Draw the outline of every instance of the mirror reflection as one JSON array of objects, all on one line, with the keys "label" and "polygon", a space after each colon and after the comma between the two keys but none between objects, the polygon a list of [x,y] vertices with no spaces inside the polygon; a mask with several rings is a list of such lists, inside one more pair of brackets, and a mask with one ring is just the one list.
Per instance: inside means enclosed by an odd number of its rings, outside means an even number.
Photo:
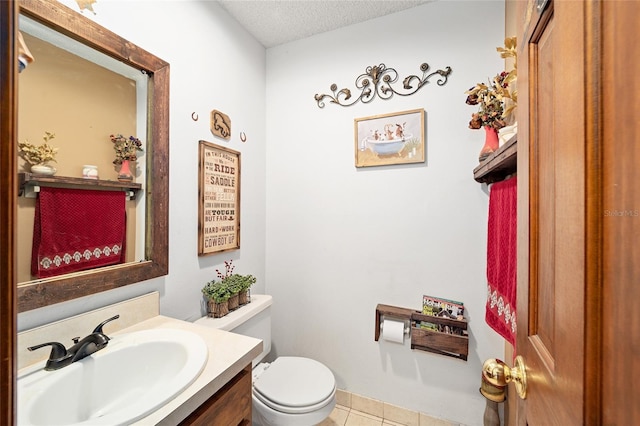
[{"label": "mirror reflection", "polygon": [[[25,163],[24,158],[17,158],[18,182],[30,182],[19,186],[29,189],[29,196],[18,199],[18,260],[19,266],[17,294],[19,313],[162,276],[168,273],[169,64],[55,0],[20,0],[20,20],[18,33],[34,60],[21,56],[18,83],[18,144],[27,141],[37,147],[44,142],[58,149],[52,167],[39,167],[39,175],[32,169],[39,159]],[[53,261],[48,257],[33,257],[32,247],[40,247],[46,236],[42,226],[36,226],[36,218],[58,225],[65,223],[62,234],[46,233],[50,241],[102,237],[95,250],[64,253],[54,265],[91,258],[90,269],[55,271],[61,275],[42,274]],[[95,198],[91,208],[75,208],[75,202],[48,198],[53,193],[92,193]],[[133,149],[133,154],[116,154],[114,143],[128,143],[130,136],[139,141],[141,150]],[[134,176],[124,176],[125,163],[118,167],[123,158]],[[107,197],[103,194],[117,194],[117,204]],[[120,217],[115,226],[106,217]],[[45,219],[43,203],[51,214]],[[62,214],[50,207],[67,209]],[[125,194],[134,194],[127,202]],[[106,214],[115,210],[124,214]]]},{"label": "mirror reflection", "polygon": [[[19,111],[18,139],[39,146],[47,139],[47,144],[57,149],[55,162],[49,162],[55,169],[55,177],[82,177],[87,165],[95,166],[97,172],[85,178],[117,181],[119,165],[114,164],[115,150],[109,136],[113,134],[142,135],[142,141],[146,132],[146,74],[87,47],[26,17],[20,16],[20,30],[24,42],[34,60],[20,73],[18,97]],[[83,233],[108,233],[113,231],[106,228],[110,217],[101,218],[101,213],[77,211],[80,207],[74,207],[67,213],[61,206],[54,206],[58,215],[67,216],[72,225],[56,231],[56,252],[80,255],[87,250],[84,246],[78,250],[77,242],[85,238],[88,246],[93,246],[91,236],[84,237]],[[32,270],[32,256],[36,194],[18,198],[18,284],[23,286],[44,275]],[[140,191],[140,195],[125,202],[126,220],[126,239],[122,244],[108,243],[109,251],[124,249],[124,254],[112,262],[123,263],[144,260],[144,191]],[[138,159],[133,165],[134,181],[144,182],[144,150],[138,153]],[[35,172],[27,161],[19,157],[19,172]],[[61,203],[66,198],[54,194],[52,202]],[[102,244],[98,253],[102,260],[106,258]],[[86,221],[103,221],[103,226],[83,222]],[[86,262],[82,269],[92,269],[92,262]],[[114,239],[110,235],[95,238],[96,244],[101,238]],[[64,218],[54,219],[60,228]],[[55,136],[51,139],[45,137],[47,133]]]}]

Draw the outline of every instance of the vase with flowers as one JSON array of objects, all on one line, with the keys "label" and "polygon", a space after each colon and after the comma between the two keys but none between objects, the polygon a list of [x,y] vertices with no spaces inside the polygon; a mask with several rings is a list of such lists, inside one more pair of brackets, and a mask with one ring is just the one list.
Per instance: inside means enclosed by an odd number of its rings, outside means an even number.
[{"label": "vase with flowers", "polygon": [[502,58],[514,58],[513,69],[509,72],[503,71],[495,76],[488,84],[478,83],[464,93],[468,95],[465,104],[478,106],[478,111],[472,115],[468,128],[475,129],[485,128],[485,144],[480,153],[479,160],[482,161],[499,147],[498,131],[512,123],[517,102],[517,90],[515,86],[517,78],[517,68],[516,37],[505,38],[505,48],[495,48],[500,53]]},{"label": "vase with flowers", "polygon": [[118,180],[123,181],[133,181],[133,175],[131,171],[130,162],[137,160],[138,155],[138,151],[143,152],[142,143],[139,139],[133,136],[126,137],[121,134],[112,135],[110,137],[112,143],[116,154],[116,157],[113,163],[120,166],[118,176]]},{"label": "vase with flowers", "polygon": [[44,143],[36,146],[28,142],[28,140],[23,142],[18,142],[18,153],[30,166],[30,170],[32,173],[45,175],[54,175],[57,170],[52,166],[47,163],[52,162],[56,162],[55,156],[57,155],[58,149],[48,144],[54,138],[56,134],[46,131],[43,137]]}]

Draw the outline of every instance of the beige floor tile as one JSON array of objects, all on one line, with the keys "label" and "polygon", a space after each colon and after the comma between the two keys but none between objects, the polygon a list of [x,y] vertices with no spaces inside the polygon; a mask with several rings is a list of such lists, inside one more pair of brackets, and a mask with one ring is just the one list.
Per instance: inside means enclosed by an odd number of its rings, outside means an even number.
[{"label": "beige floor tile", "polygon": [[386,419],[383,419],[383,426],[407,426],[401,423],[394,422]]},{"label": "beige floor tile", "polygon": [[385,421],[389,421],[398,423],[405,426],[419,426],[420,418],[419,413],[416,411],[409,410],[398,406],[386,403],[383,403],[383,417]]},{"label": "beige floor tile", "polygon": [[434,417],[381,401],[355,394],[345,391],[337,390],[336,394],[337,404],[329,418],[316,426],[465,426],[454,422]]},{"label": "beige floor tile", "polygon": [[427,415],[423,413],[420,413],[420,421],[419,425],[422,426],[457,426],[457,424],[446,420],[432,417]]},{"label": "beige floor tile", "polygon": [[319,424],[318,426],[344,426],[346,422],[347,418],[349,414],[349,409],[340,406],[336,406],[329,417]]},{"label": "beige floor tile", "polygon": [[345,426],[382,426],[382,418],[378,418],[374,416],[364,413],[352,410],[349,413]]},{"label": "beige floor tile", "polygon": [[346,407],[351,408],[351,394],[352,393],[338,389],[336,391],[336,398],[337,404]]},{"label": "beige floor tile", "polygon": [[352,394],[351,399],[351,408],[354,410],[373,415],[382,418],[384,414],[383,406],[383,402],[381,401],[365,397],[356,394]]}]

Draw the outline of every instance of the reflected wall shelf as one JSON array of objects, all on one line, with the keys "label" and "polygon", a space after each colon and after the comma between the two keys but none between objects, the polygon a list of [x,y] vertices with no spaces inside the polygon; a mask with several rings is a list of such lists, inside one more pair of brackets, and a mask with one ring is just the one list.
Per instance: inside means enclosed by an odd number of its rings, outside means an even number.
[{"label": "reflected wall shelf", "polygon": [[473,172],[475,181],[482,183],[491,183],[503,180],[507,176],[516,172],[517,164],[517,135],[514,135],[498,149],[476,167]]},{"label": "reflected wall shelf", "polygon": [[121,190],[127,192],[130,199],[135,199],[137,192],[142,189],[142,184],[138,183],[96,179],[89,179],[73,177],[40,175],[26,172],[18,173],[19,187],[19,196],[24,196],[28,198],[35,198],[39,188],[44,186],[48,187],[71,188],[94,190],[108,190],[112,191]]}]

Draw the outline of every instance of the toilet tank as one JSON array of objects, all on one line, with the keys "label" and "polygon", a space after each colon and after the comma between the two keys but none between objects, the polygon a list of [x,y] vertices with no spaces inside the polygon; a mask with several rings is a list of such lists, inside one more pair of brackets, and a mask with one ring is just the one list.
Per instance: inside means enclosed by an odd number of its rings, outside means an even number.
[{"label": "toilet tank", "polygon": [[257,365],[271,351],[271,314],[272,296],[266,295],[252,294],[250,298],[251,302],[238,308],[221,318],[203,317],[195,321],[196,324],[214,328],[260,339],[263,341],[263,352],[253,360],[253,366]]}]

